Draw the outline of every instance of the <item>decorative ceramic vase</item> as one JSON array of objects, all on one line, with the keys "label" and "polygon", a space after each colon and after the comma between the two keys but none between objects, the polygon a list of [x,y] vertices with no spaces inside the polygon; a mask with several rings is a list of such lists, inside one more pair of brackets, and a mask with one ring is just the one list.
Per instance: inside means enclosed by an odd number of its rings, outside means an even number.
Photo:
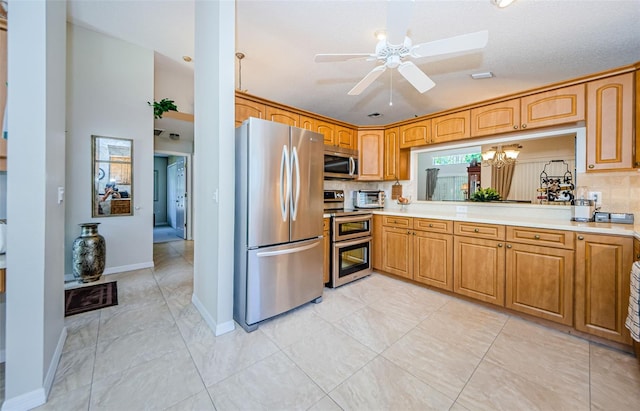
[{"label": "decorative ceramic vase", "polygon": [[99,280],[105,268],[106,248],[104,237],[99,234],[97,227],[99,223],[81,223],[81,235],[74,240],[72,248],[73,270],[74,277],[84,283],[92,282]]}]

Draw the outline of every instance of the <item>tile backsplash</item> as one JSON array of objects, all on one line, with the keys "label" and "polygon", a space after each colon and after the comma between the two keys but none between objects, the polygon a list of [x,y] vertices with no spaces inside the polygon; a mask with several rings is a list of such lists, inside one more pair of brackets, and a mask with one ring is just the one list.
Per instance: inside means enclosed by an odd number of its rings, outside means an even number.
[{"label": "tile backsplash", "polygon": [[577,176],[577,182],[579,186],[586,186],[589,191],[602,192],[602,205],[601,210],[606,212],[633,213],[636,220],[640,218],[640,170],[635,171],[602,173],[593,174],[591,173],[579,173]]}]

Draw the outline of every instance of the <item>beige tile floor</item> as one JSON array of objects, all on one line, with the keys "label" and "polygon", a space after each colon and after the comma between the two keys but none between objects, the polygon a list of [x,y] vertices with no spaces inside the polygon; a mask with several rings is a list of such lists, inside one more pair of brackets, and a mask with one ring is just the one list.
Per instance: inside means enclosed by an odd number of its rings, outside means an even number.
[{"label": "beige tile floor", "polygon": [[263,323],[256,332],[248,334],[240,328],[216,339],[191,304],[193,247],[192,242],[173,242],[154,245],[156,268],[108,276],[107,280],[118,280],[120,305],[67,318],[68,337],[48,401],[40,410],[292,410],[429,410],[640,410],[640,369],[636,359],[630,355],[432,291],[377,274],[334,290],[326,289],[322,304],[309,304]]}]

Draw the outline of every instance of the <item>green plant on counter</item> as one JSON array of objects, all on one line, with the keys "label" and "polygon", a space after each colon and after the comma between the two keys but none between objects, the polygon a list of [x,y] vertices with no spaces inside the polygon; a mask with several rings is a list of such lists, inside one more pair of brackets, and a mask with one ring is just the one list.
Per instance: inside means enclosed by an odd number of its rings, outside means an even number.
[{"label": "green plant on counter", "polygon": [[474,192],[471,201],[484,202],[491,201],[500,200],[501,196],[495,189],[491,188],[486,188],[484,189],[480,188]]},{"label": "green plant on counter", "polygon": [[174,101],[166,98],[165,98],[158,102],[154,101],[153,103],[149,102],[147,103],[154,108],[154,119],[158,119],[162,118],[162,114],[168,111],[179,111]]}]

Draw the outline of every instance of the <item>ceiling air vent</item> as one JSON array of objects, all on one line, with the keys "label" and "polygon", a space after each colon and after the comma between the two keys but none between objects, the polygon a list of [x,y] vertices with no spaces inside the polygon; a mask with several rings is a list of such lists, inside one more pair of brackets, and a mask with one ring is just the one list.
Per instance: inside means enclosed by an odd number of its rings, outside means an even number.
[{"label": "ceiling air vent", "polygon": [[170,133],[169,138],[172,140],[178,140],[180,137],[181,136],[177,133]]},{"label": "ceiling air vent", "polygon": [[163,129],[154,129],[154,136],[160,136],[160,134],[165,130]]}]

